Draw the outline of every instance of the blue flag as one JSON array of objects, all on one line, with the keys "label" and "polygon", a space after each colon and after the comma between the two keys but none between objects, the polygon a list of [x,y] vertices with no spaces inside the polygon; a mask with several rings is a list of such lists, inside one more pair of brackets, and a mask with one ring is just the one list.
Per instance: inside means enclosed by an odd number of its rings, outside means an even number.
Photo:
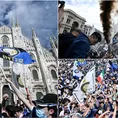
[{"label": "blue flag", "polygon": [[81,59],[80,58],[77,62],[78,67],[79,66],[83,66],[87,64],[87,62],[85,60]]},{"label": "blue flag", "polygon": [[19,48],[16,48],[12,47],[14,48],[8,47],[0,47],[0,57],[7,60],[12,61],[16,63],[26,64],[30,64],[34,62],[36,61],[34,60],[33,60],[30,54],[23,49]]},{"label": "blue flag", "polygon": [[112,71],[118,71],[118,65],[110,61],[109,62],[109,63],[111,66]]},{"label": "blue flag", "polygon": [[75,61],[73,67],[73,78],[77,80],[81,77],[83,76],[83,74],[78,68],[78,61]]}]

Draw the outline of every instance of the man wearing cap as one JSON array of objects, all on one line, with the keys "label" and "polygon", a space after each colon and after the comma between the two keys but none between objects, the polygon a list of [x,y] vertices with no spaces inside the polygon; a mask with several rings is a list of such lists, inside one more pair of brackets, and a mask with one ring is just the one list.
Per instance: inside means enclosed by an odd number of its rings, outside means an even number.
[{"label": "man wearing cap", "polygon": [[[74,41],[68,49],[65,55],[63,56],[66,58],[87,58],[90,51],[90,47],[91,45],[95,45],[96,43],[100,42],[102,38],[100,34],[98,32],[94,32],[91,36],[87,37],[85,34],[81,33],[79,35]],[[63,45],[65,45],[64,43]]]},{"label": "man wearing cap", "polygon": [[18,89],[10,79],[5,78],[6,80],[10,85],[18,97],[30,111],[31,113],[31,118],[56,118],[57,116],[57,95],[55,94],[48,94],[44,96],[40,99],[36,101],[35,100],[36,104],[34,105],[27,100],[24,96]]},{"label": "man wearing cap", "polygon": [[[44,96],[40,99],[35,101],[36,103],[36,108],[35,106],[32,110],[32,117],[45,118],[56,118],[57,116],[57,95],[55,94],[50,94],[52,93],[48,94]],[[42,113],[42,117],[40,116]],[[43,116],[44,114],[45,116],[46,117]]]}]

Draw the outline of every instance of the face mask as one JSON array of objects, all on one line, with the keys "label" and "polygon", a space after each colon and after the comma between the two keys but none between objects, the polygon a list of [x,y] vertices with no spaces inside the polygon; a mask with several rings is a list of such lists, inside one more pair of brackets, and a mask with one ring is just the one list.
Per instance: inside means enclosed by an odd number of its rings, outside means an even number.
[{"label": "face mask", "polygon": [[36,109],[36,113],[37,117],[42,118],[46,118],[48,117],[44,114],[44,110],[42,109]]}]

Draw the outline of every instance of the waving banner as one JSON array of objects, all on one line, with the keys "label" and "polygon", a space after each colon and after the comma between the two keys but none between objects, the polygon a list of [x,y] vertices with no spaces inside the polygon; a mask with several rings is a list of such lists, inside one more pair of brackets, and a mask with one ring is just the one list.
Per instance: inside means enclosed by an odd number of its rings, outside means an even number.
[{"label": "waving banner", "polygon": [[84,75],[83,74],[78,68],[78,66],[85,65],[86,62],[75,61],[73,67],[73,78],[79,80],[77,79],[82,78],[80,77]]},{"label": "waving banner", "polygon": [[84,98],[86,93],[93,93],[95,90],[95,66],[93,66],[86,75],[83,79],[79,85],[78,83],[78,86],[74,89],[73,94],[79,104],[83,103],[84,102]]},{"label": "waving banner", "polygon": [[15,85],[20,91],[21,92],[23,93],[25,97],[27,97],[27,93],[26,88],[27,88],[26,84],[27,82],[26,77],[26,73],[24,72],[28,72],[29,74],[28,65],[24,64],[26,65],[23,65],[19,63],[14,63],[12,66],[12,81]]},{"label": "waving banner", "polygon": [[14,48],[8,47],[0,47],[0,57],[7,60],[12,61],[16,63],[26,64],[30,64],[36,61],[34,59],[33,61],[29,53],[27,52],[23,49],[19,48],[16,48],[12,47]]}]

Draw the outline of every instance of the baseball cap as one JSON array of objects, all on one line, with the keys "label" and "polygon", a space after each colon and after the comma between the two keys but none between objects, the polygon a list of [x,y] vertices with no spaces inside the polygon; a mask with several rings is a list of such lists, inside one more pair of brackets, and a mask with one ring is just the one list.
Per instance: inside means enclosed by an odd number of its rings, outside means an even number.
[{"label": "baseball cap", "polygon": [[45,107],[50,107],[57,106],[57,95],[55,94],[49,93],[43,96],[38,100],[35,100],[37,106],[40,107],[44,108]]}]

